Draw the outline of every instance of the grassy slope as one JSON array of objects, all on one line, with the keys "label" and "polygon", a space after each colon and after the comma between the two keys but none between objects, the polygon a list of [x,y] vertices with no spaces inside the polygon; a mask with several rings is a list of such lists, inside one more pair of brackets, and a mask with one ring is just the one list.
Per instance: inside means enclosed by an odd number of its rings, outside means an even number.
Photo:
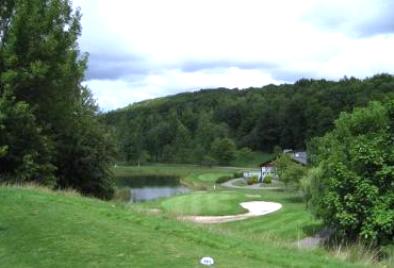
[{"label": "grassy slope", "polygon": [[355,267],[357,266],[331,259],[320,251],[302,251],[276,246],[275,243],[247,238],[215,228],[178,222],[163,216],[149,216],[137,211],[135,207],[127,207],[117,204],[65,194],[53,193],[40,189],[0,186],[0,265],[4,267],[163,267],[201,267],[197,262],[202,256],[209,255],[215,258],[217,267]]}]

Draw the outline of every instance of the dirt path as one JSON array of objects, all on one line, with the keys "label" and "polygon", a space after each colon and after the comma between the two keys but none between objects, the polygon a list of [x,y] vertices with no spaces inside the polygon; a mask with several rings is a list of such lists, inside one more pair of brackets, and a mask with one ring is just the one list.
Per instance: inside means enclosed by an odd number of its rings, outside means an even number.
[{"label": "dirt path", "polygon": [[242,214],[235,215],[219,216],[182,216],[177,219],[183,220],[206,224],[222,223],[234,221],[244,220],[249,218],[256,217],[272,213],[280,209],[283,206],[279,203],[260,201],[253,201],[249,202],[244,202],[240,203],[241,206],[249,211],[249,212]]}]

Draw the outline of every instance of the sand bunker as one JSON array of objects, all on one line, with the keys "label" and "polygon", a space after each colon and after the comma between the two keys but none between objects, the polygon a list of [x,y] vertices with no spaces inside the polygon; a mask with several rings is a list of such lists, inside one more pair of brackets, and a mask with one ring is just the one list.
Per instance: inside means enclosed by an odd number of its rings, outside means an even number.
[{"label": "sand bunker", "polygon": [[278,210],[283,206],[279,203],[274,202],[256,201],[249,202],[244,202],[240,203],[241,206],[249,211],[249,212],[242,214],[235,215],[217,216],[185,216],[179,217],[180,220],[184,220],[191,221],[198,223],[212,224],[215,223],[222,223],[234,221],[244,220],[249,218],[256,217],[268,214]]}]

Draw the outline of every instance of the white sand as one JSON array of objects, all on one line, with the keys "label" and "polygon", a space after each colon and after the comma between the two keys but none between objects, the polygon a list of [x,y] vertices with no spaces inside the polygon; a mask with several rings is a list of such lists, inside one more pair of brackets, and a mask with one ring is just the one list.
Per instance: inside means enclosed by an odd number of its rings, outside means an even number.
[{"label": "white sand", "polygon": [[215,223],[222,223],[241,220],[264,215],[274,212],[280,209],[283,206],[279,203],[274,202],[256,201],[249,202],[243,202],[239,204],[243,207],[249,211],[244,214],[233,215],[221,216],[187,216],[179,217],[180,220],[184,220],[191,221],[198,223],[208,223],[206,224]]}]

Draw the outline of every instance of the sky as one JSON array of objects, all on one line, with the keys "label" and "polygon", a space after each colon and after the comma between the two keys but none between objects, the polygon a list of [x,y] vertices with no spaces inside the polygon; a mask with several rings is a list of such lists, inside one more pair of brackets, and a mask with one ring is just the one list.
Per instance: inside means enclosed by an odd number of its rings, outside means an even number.
[{"label": "sky", "polygon": [[240,0],[73,0],[74,7],[79,7],[83,15],[81,21],[83,30],[79,41],[80,51],[89,53],[89,60],[85,83],[92,91],[101,109],[105,111],[119,108],[138,101],[171,95],[182,92],[217,87],[238,88],[259,87],[269,84],[292,83],[302,78],[339,80],[345,76],[361,78],[370,77],[377,73],[394,73],[394,0]]}]

